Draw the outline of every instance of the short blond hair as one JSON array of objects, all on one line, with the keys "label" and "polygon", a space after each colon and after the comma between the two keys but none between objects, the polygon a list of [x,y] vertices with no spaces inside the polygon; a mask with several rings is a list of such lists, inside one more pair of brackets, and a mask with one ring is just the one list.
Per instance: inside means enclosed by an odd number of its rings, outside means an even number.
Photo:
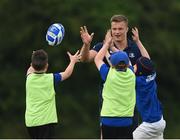
[{"label": "short blond hair", "polygon": [[128,27],[128,18],[126,16],[122,15],[113,15],[110,20],[111,24],[113,22],[125,22],[127,25]]}]

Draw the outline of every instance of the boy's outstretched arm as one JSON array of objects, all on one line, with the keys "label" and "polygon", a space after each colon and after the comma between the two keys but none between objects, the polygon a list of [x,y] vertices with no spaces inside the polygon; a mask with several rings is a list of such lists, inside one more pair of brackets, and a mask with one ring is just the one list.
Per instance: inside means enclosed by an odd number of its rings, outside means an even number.
[{"label": "boy's outstretched arm", "polygon": [[62,81],[65,80],[70,77],[73,71],[74,67],[77,62],[79,62],[80,57],[79,50],[73,55],[68,52],[67,53],[70,59],[70,63],[69,64],[65,70],[65,71],[60,73],[62,77]]},{"label": "boy's outstretched arm", "polygon": [[83,44],[83,45],[80,52],[81,54],[81,62],[91,62],[94,58],[96,56],[97,52],[93,50],[90,50],[90,46],[93,38],[94,33],[89,34],[86,26],[82,26],[84,27],[80,27],[80,33]]},{"label": "boy's outstretched arm", "polygon": [[99,68],[103,65],[101,64],[104,64],[103,59],[105,56],[109,47],[111,46],[112,38],[110,32],[111,31],[108,31],[105,38],[103,46],[97,54],[94,60],[95,63],[97,68],[98,68],[99,71],[101,69]]},{"label": "boy's outstretched arm", "polygon": [[133,36],[132,37],[135,42],[137,45],[140,51],[142,56],[145,57],[149,58],[150,60],[150,57],[147,51],[140,40],[139,37],[138,29],[136,27],[132,29]]}]

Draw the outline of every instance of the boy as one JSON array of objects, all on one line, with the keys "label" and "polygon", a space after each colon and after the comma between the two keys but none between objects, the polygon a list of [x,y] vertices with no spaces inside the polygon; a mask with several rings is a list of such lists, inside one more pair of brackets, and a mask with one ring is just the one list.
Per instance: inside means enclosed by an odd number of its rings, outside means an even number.
[{"label": "boy", "polygon": [[65,80],[70,77],[73,71],[75,64],[79,60],[80,56],[77,51],[74,55],[71,55],[68,51],[69,59],[70,57],[70,62],[68,66],[64,72],[58,73],[46,73],[46,72],[48,68],[48,55],[45,51],[41,49],[41,50],[34,51],[31,58],[31,65],[27,72],[26,87],[26,104],[25,121],[28,132],[31,138],[34,139],[40,138],[43,139],[53,138],[54,129],[54,125],[58,122],[57,117],[56,109],[55,96],[55,91],[54,86],[61,81]]},{"label": "boy", "polygon": [[157,87],[155,79],[156,78],[156,74],[154,66],[147,51],[142,44],[139,38],[138,30],[139,29],[136,28],[132,29],[133,35],[133,39],[136,43],[142,55],[136,62],[135,68],[134,69],[136,76],[136,102],[137,108],[140,113],[142,119],[142,123],[137,127],[133,133],[133,138],[136,139],[163,139],[163,134],[165,127],[166,123],[164,119],[163,118],[162,107],[160,101],[158,100],[157,93]]},{"label": "boy", "polygon": [[101,112],[101,120],[100,118],[101,124],[102,138],[105,139],[131,139],[132,137],[132,126],[133,118],[135,103],[135,75],[133,71],[129,68],[129,60],[128,56],[125,52],[121,51],[116,52],[111,55],[110,57],[110,61],[112,65],[112,67],[106,66],[108,65],[104,63],[103,59],[106,54],[108,49],[111,45],[112,41],[112,38],[109,31],[106,36],[103,46],[98,53],[95,58],[95,63],[100,73],[102,80],[105,81],[102,93],[103,99],[102,107]]}]

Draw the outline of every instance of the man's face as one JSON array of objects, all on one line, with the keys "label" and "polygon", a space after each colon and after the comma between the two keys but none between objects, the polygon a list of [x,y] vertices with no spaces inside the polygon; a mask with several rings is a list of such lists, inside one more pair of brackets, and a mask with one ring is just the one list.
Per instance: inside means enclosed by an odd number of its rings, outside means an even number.
[{"label": "man's face", "polygon": [[127,35],[128,29],[127,24],[126,23],[122,21],[123,22],[112,22],[111,24],[111,28],[112,36],[114,40],[115,41],[120,42],[125,40]]}]

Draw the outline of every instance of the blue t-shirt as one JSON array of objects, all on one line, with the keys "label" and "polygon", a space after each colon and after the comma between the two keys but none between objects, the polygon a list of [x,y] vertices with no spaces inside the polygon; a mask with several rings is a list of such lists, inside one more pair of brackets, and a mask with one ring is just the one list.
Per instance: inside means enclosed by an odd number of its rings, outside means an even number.
[{"label": "blue t-shirt", "polygon": [[61,82],[62,78],[61,74],[59,73],[53,73],[54,79],[54,88],[56,92],[56,86]]},{"label": "blue t-shirt", "polygon": [[153,74],[148,76],[136,76],[136,103],[138,111],[139,111],[142,118],[142,121],[152,123],[152,122],[156,122],[160,120],[162,116],[162,107],[160,101],[158,100],[157,93],[157,86],[155,81],[156,75],[156,73]]},{"label": "blue t-shirt", "polygon": [[54,79],[54,84],[57,85],[62,79],[62,77],[60,73],[53,73]]}]

